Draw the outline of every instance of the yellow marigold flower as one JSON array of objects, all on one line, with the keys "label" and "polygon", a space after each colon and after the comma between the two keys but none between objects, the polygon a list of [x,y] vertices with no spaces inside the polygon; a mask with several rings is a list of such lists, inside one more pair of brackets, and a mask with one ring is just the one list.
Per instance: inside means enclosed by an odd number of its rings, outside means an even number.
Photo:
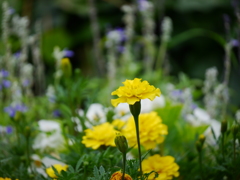
[{"label": "yellow marigold flower", "polygon": [[137,78],[133,79],[135,80],[125,80],[127,81],[123,82],[124,86],[119,87],[117,90],[112,92],[111,95],[116,95],[120,98],[116,99],[112,99],[111,102],[114,107],[115,107],[120,103],[127,103],[131,105],[132,105],[136,102],[140,101],[142,99],[147,99],[153,100],[156,96],[160,96],[161,93],[159,88],[156,88],[148,83],[147,81],[142,81],[141,83],[141,79]]},{"label": "yellow marigold flower", "polygon": [[11,178],[4,178],[0,177],[0,180],[11,180]]},{"label": "yellow marigold flower", "polygon": [[179,175],[179,171],[178,173],[179,167],[174,161],[176,160],[171,156],[167,156],[161,157],[160,155],[156,154],[152,156],[151,156],[146,159],[145,158],[142,162],[142,167],[143,173],[149,173],[152,171],[154,171],[158,173],[158,177],[154,179],[155,173],[152,173],[148,178],[148,180],[170,180],[174,177],[178,177]]},{"label": "yellow marigold flower", "polygon": [[[162,124],[162,120],[158,115],[156,112],[151,112],[149,113],[144,113],[139,115],[139,126],[140,142],[143,147],[148,150],[157,146],[155,145],[161,143],[165,140],[163,135],[167,135],[168,133],[167,126],[164,124]],[[138,145],[137,144],[134,118],[132,117],[130,118],[129,118],[125,127],[122,132],[126,137],[130,146]]]},{"label": "yellow marigold flower", "polygon": [[[116,171],[118,172],[113,173],[110,179],[111,180],[122,180],[122,173],[120,171]],[[124,180],[133,180],[130,175],[126,174],[124,176]]]},{"label": "yellow marigold flower", "polygon": [[98,149],[101,145],[110,146],[115,146],[114,140],[117,132],[119,132],[114,129],[114,126],[107,122],[100,125],[94,126],[93,129],[86,129],[85,131],[86,135],[84,136],[83,137],[82,143],[85,144],[86,147],[90,147],[93,149]]},{"label": "yellow marigold flower", "polygon": [[113,120],[112,124],[117,130],[121,130],[126,123],[126,122],[120,119],[117,119]]},{"label": "yellow marigold flower", "polygon": [[[56,164],[52,166],[59,172],[57,173],[61,173],[61,171],[66,171],[68,167],[68,165],[67,165]],[[46,173],[47,173],[49,177],[53,178],[57,178],[57,177],[52,167],[50,167],[46,169]]]}]

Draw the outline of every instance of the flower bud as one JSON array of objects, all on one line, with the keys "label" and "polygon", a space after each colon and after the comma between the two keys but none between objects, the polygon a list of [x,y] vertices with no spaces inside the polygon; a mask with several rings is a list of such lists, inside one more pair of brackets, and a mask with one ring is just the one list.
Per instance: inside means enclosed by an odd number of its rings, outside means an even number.
[{"label": "flower bud", "polygon": [[60,67],[62,71],[63,75],[63,76],[69,78],[72,74],[72,67],[69,59],[68,58],[64,58],[61,60]]},{"label": "flower bud", "polygon": [[206,137],[202,134],[200,135],[199,136],[198,140],[203,144],[205,141]]},{"label": "flower bud", "polygon": [[121,152],[125,154],[126,154],[128,149],[128,145],[126,137],[122,135],[119,133],[117,135],[116,134],[115,143],[117,147],[120,151]]},{"label": "flower bud", "polygon": [[227,121],[225,120],[224,119],[221,123],[221,133],[225,133],[227,130]]},{"label": "flower bud", "polygon": [[235,124],[231,129],[234,136],[236,136],[239,131],[239,125]]}]

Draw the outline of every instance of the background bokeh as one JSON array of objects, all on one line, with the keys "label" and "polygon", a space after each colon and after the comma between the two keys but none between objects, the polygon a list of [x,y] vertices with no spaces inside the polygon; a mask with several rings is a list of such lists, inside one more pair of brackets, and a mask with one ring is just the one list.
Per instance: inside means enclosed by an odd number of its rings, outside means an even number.
[{"label": "background bokeh", "polygon": [[[180,72],[186,73],[190,78],[198,78],[203,79],[207,68],[216,66],[219,72],[219,80],[223,81],[224,63],[224,58],[225,54],[223,46],[216,39],[211,33],[201,32],[203,30],[215,33],[227,41],[234,39],[239,39],[239,25],[235,13],[236,8],[239,6],[238,1],[206,0],[153,0],[155,7],[155,18],[156,26],[155,30],[156,34],[161,35],[160,26],[164,16],[168,16],[172,19],[173,25],[172,38],[168,48],[168,57],[170,64],[170,74],[177,77]],[[76,54],[70,59],[74,67],[80,67],[83,73],[87,76],[98,76],[95,60],[93,54],[93,39],[89,17],[89,0],[9,0],[9,4],[15,9],[15,12],[22,16],[27,16],[30,20],[30,29],[33,29],[36,22],[40,22],[42,29],[42,57],[45,65],[46,77],[50,83],[51,75],[54,70],[54,60],[52,53],[55,46],[72,50]],[[132,3],[132,0],[97,0],[96,5],[101,38],[104,39],[106,32],[110,29],[118,27],[125,27],[122,18],[123,13],[119,8],[124,4]],[[240,89],[239,76],[240,78],[239,53],[239,47],[234,47],[229,85],[234,96],[233,103],[240,105],[240,97],[239,93]],[[18,47],[17,42],[13,48],[17,53]],[[140,27],[136,26],[136,31],[141,31]],[[136,22],[141,23],[140,17]],[[160,43],[158,39],[157,43]]]}]

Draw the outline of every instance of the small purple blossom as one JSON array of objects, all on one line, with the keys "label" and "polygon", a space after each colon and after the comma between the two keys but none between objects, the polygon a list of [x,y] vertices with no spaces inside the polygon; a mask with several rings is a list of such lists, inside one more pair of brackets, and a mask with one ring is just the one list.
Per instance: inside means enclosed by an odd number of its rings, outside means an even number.
[{"label": "small purple blossom", "polygon": [[14,56],[18,59],[20,58],[21,54],[21,52],[19,51],[15,53],[14,52]]},{"label": "small purple blossom", "polygon": [[53,111],[53,116],[56,117],[60,117],[62,114],[60,110],[58,109],[57,109]]},{"label": "small purple blossom", "polygon": [[178,89],[175,89],[177,90],[173,90],[171,93],[171,96],[176,97],[181,97],[183,93],[183,91]]},{"label": "small purple blossom", "polygon": [[9,73],[7,70],[2,69],[1,71],[0,69],[0,77],[8,77]]},{"label": "small purple blossom", "polygon": [[28,79],[25,79],[22,83],[23,86],[25,87],[29,86],[30,82]]},{"label": "small purple blossom", "polygon": [[10,15],[15,13],[15,9],[14,8],[10,8],[9,7],[8,12]]},{"label": "small purple blossom", "polygon": [[9,88],[11,86],[11,82],[9,80],[5,80],[5,78],[2,82],[2,86],[6,88]]},{"label": "small purple blossom", "polygon": [[73,57],[74,56],[74,52],[70,50],[64,49],[63,51],[64,57]]},{"label": "small purple blossom", "polygon": [[8,115],[12,118],[14,118],[17,112],[21,112],[23,113],[27,112],[28,109],[25,105],[21,104],[16,104],[16,105],[5,107],[4,110],[7,114],[8,112]]},{"label": "small purple blossom", "polygon": [[13,128],[11,126],[7,126],[6,128],[6,132],[7,134],[11,134],[13,132]]},{"label": "small purple blossom", "polygon": [[140,7],[138,7],[140,11],[144,11],[149,9],[151,6],[151,4],[146,0],[138,0],[138,6]]},{"label": "small purple blossom", "polygon": [[238,40],[234,39],[233,38],[230,42],[231,46],[234,47],[238,47],[240,43],[239,42]]}]

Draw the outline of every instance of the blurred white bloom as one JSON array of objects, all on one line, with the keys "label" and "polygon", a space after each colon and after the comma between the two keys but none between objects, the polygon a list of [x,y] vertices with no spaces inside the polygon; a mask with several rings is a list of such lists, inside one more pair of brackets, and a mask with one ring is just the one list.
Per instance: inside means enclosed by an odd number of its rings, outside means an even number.
[{"label": "blurred white bloom", "polygon": [[152,101],[148,99],[145,99],[141,100],[141,113],[148,113],[158,108],[164,107],[165,105],[165,99],[163,95],[159,96],[161,97],[157,97]]},{"label": "blurred white bloom", "polygon": [[[215,139],[214,140],[214,136],[215,135],[216,139],[218,139],[220,135],[221,123],[219,121],[212,119],[210,123],[210,125],[206,130],[204,133],[204,134],[206,137],[206,143],[210,145],[216,145],[217,143]],[[214,135],[213,134],[212,131],[213,129]]]},{"label": "blurred white bloom", "polygon": [[172,22],[171,18],[167,17],[164,17],[162,24],[162,33],[163,31],[162,36],[162,40],[166,42],[168,42],[170,39],[171,34],[172,30]]},{"label": "blurred white bloom", "polygon": [[153,6],[152,2],[150,2],[146,0],[138,0],[139,10],[142,11],[146,11],[152,8]]},{"label": "blurred white bloom", "polygon": [[[37,172],[45,177],[48,177],[45,170],[45,167],[49,167],[55,164],[59,164],[64,165],[66,164],[64,163],[59,160],[54,159],[49,157],[45,157],[41,158],[39,155],[35,154],[34,153],[31,157],[31,158],[33,161],[32,165]],[[28,170],[30,171],[30,167]]]},{"label": "blurred white bloom", "polygon": [[64,148],[64,139],[61,133],[57,131],[49,135],[45,133],[41,132],[43,133],[38,134],[34,141],[33,145],[33,149],[37,149],[43,152],[48,151],[56,151],[60,150]]},{"label": "blurred white bloom", "polygon": [[236,119],[239,124],[240,122],[240,110],[237,110],[236,115]]},{"label": "blurred white bloom", "polygon": [[53,57],[55,58],[56,62],[56,68],[57,70],[60,66],[61,59],[64,57],[64,52],[60,50],[60,49],[57,45],[55,48],[54,46]]},{"label": "blurred white bloom", "polygon": [[117,45],[119,44],[126,39],[126,37],[125,30],[122,28],[118,28],[114,30],[108,32],[107,35],[106,47],[108,48],[112,48],[112,47]]},{"label": "blurred white bloom", "polygon": [[55,94],[55,90],[53,85],[48,85],[46,93],[46,95],[48,98],[50,102],[54,102],[56,98]]},{"label": "blurred white bloom", "polygon": [[126,120],[131,116],[130,112],[129,105],[128,103],[121,103],[115,108],[115,112],[116,116],[115,114],[114,119],[119,119]]},{"label": "blurred white bloom", "polygon": [[213,131],[217,140],[220,135],[220,131],[221,123],[216,120],[211,118],[210,116],[205,110],[198,107],[193,110],[193,114],[190,114],[186,115],[186,119],[191,125],[196,127],[205,125],[209,125],[209,127],[205,130],[204,134],[206,137],[206,142],[211,145],[216,145],[216,142],[212,133],[212,130],[210,129],[213,129]]},{"label": "blurred white bloom", "polygon": [[98,124],[102,123],[106,121],[106,112],[104,106],[98,103],[94,103],[90,105],[86,114],[86,116],[92,123],[96,123]]},{"label": "blurred white bloom", "polygon": [[59,131],[60,133],[61,129],[60,124],[58,122],[50,120],[39,120],[38,123],[40,131],[46,132],[55,131]]}]

